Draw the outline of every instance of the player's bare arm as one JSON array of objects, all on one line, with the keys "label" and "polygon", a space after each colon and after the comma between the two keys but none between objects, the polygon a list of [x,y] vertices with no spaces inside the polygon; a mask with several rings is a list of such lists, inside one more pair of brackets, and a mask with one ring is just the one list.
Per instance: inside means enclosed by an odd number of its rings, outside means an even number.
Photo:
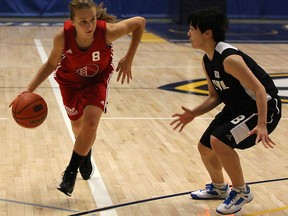
[{"label": "player's bare arm", "polygon": [[257,134],[256,143],[258,143],[261,139],[263,144],[266,148],[269,147],[273,148],[274,142],[269,138],[266,126],[267,122],[266,118],[267,114],[267,95],[264,87],[248,67],[244,61],[241,56],[235,55],[231,55],[224,60],[224,67],[225,71],[233,76],[241,82],[242,84],[255,93],[258,115],[258,123],[256,127],[249,134]]},{"label": "player's bare arm", "polygon": [[221,101],[218,96],[218,95],[213,86],[209,77],[208,77],[203,61],[202,64],[203,71],[206,77],[208,88],[209,93],[207,98],[200,104],[192,110],[191,111],[195,116],[199,116],[210,111],[220,104],[221,102]]},{"label": "player's bare arm", "polygon": [[135,40],[136,44],[138,40],[138,44],[139,43],[141,39],[146,23],[146,20],[142,17],[134,17],[121,21],[117,23],[107,23],[107,29],[106,36],[105,34],[107,44],[109,44],[123,36],[128,34],[128,33],[132,32],[132,39],[130,40]]},{"label": "player's bare arm", "polygon": [[123,84],[126,77],[129,84],[129,80],[132,79],[132,75],[131,70],[132,62],[139,44],[143,34],[145,28],[146,22],[146,20],[142,17],[132,17],[134,18],[127,19],[115,24],[111,23],[107,23],[106,42],[108,44],[109,44],[121,37],[128,34],[128,33],[132,32],[132,35],[130,44],[127,52],[125,56],[120,60],[116,69],[116,71],[119,73],[117,79],[118,82],[122,76],[121,83]]},{"label": "player's bare arm", "polygon": [[177,113],[172,116],[177,118],[169,124],[171,125],[175,125],[173,129],[175,130],[180,127],[179,132],[181,132],[186,125],[192,121],[196,117],[208,112],[213,109],[221,103],[217,93],[212,85],[212,84],[208,76],[204,66],[204,64],[202,61],[202,67],[207,79],[209,94],[208,96],[202,103],[191,110],[185,107],[182,107],[182,110],[185,112],[181,114]]},{"label": "player's bare arm", "polygon": [[53,47],[47,61],[41,66],[36,74],[27,87],[27,91],[33,92],[55,69],[60,61],[65,42],[64,39],[64,31],[62,30],[55,35],[53,42]]},{"label": "player's bare arm", "polygon": [[53,43],[53,47],[49,57],[47,61],[40,67],[38,71],[27,86],[26,89],[20,92],[19,93],[17,97],[13,99],[13,100],[9,105],[9,107],[11,107],[15,101],[18,96],[26,92],[34,92],[37,87],[55,70],[57,66],[60,61],[65,42],[64,39],[64,31],[62,30],[55,35]]},{"label": "player's bare arm", "polygon": [[204,63],[202,60],[202,66],[204,73],[206,77],[208,88],[209,94],[205,101],[199,105],[199,106],[195,108],[193,112],[195,112],[196,116],[199,116],[210,111],[220,104],[221,102],[217,93],[214,88],[210,79],[211,78],[209,78],[204,65]]}]

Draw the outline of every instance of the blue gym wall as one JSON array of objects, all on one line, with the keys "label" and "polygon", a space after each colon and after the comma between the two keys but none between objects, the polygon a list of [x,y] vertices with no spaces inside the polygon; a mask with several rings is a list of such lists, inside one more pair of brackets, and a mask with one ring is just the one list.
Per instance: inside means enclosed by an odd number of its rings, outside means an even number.
[{"label": "blue gym wall", "polygon": [[268,18],[273,19],[287,19],[288,17],[288,1],[286,0],[227,0],[227,15],[231,18],[247,18],[264,19]]},{"label": "blue gym wall", "polygon": [[[141,15],[147,18],[168,18],[172,16],[178,6],[177,2],[182,0],[103,0],[104,4],[108,8],[108,12],[113,14],[120,18],[130,17],[136,15]],[[68,17],[68,4],[71,0],[0,0],[0,17],[54,17],[56,16],[61,17]],[[288,0],[226,0],[227,9],[226,10],[228,18],[261,18],[284,19],[288,18]],[[200,3],[206,0],[199,0]],[[96,4],[101,2],[96,0]]]}]

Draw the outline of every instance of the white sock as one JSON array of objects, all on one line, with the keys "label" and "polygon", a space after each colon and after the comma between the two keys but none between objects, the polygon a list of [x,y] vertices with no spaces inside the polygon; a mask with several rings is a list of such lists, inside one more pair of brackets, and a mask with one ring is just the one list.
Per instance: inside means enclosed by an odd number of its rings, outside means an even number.
[{"label": "white sock", "polygon": [[238,187],[234,187],[237,189],[241,191],[242,192],[246,192],[247,190],[246,184],[243,184],[245,185]]},{"label": "white sock", "polygon": [[212,185],[213,184],[215,188],[221,189],[225,188],[227,184],[225,183],[213,183],[212,181]]}]

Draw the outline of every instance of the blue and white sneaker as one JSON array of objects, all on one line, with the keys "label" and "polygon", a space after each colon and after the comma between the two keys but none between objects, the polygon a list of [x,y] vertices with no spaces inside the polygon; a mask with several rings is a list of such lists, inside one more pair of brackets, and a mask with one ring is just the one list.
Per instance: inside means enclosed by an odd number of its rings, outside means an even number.
[{"label": "blue and white sneaker", "polygon": [[247,188],[246,192],[241,192],[240,190],[233,188],[230,193],[228,198],[216,209],[217,212],[224,215],[231,214],[233,214],[240,211],[244,204],[251,202],[253,199],[253,195],[250,191],[250,189],[248,185],[247,184]]},{"label": "blue and white sneaker", "polygon": [[229,196],[230,190],[230,189],[227,183],[224,188],[216,188],[213,183],[209,184],[206,184],[206,185],[205,189],[203,189],[196,191],[191,192],[191,194],[190,194],[193,199],[200,199],[204,200],[213,199],[225,199]]}]

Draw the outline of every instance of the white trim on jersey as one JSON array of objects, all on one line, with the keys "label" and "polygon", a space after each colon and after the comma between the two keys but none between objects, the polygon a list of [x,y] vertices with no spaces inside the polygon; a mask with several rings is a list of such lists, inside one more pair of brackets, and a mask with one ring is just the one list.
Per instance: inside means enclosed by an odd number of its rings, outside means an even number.
[{"label": "white trim on jersey", "polygon": [[[256,100],[256,96],[254,92],[250,89],[249,89],[244,85],[241,83],[242,86],[247,94],[254,100]],[[269,101],[273,98],[267,93],[266,93],[266,97],[267,101]]]},{"label": "white trim on jersey", "polygon": [[224,42],[220,42],[216,45],[215,50],[221,54],[222,54],[222,52],[229,48],[233,49],[238,50],[237,48],[231,45]]},{"label": "white trim on jersey", "polygon": [[[279,114],[280,110],[278,104],[278,100],[276,98],[272,99],[275,101],[275,106],[277,110],[277,114]],[[273,122],[273,120],[274,112],[270,117],[270,121],[267,122],[267,124],[269,124]]]}]

